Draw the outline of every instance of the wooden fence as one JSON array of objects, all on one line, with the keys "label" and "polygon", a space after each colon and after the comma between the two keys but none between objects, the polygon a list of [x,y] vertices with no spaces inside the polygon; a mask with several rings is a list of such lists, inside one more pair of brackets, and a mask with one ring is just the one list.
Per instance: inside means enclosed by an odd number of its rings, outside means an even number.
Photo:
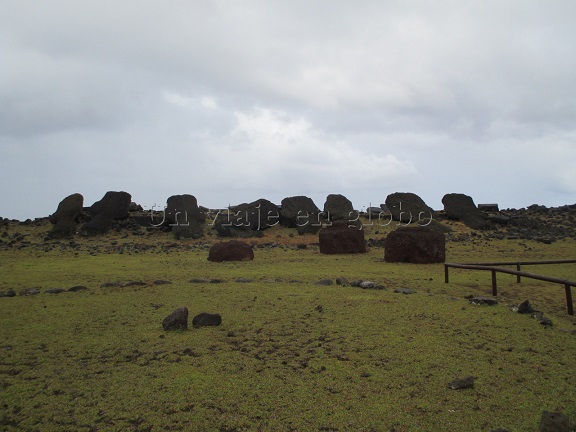
[{"label": "wooden fence", "polygon": [[[517,276],[517,283],[520,283],[522,277],[545,281],[564,285],[565,289],[567,308],[568,314],[574,316],[574,310],[572,297],[571,288],[576,286],[576,282],[557,278],[529,273],[521,271],[521,266],[534,265],[559,264],[565,264],[576,263],[576,260],[555,260],[551,261],[530,261],[508,262],[478,263],[469,263],[465,264],[457,263],[444,263],[445,277],[445,283],[449,283],[449,267],[472,270],[491,271],[492,275],[492,295],[497,297],[497,284],[496,273],[505,273]],[[516,266],[516,270],[514,270],[498,267],[501,266]]]}]

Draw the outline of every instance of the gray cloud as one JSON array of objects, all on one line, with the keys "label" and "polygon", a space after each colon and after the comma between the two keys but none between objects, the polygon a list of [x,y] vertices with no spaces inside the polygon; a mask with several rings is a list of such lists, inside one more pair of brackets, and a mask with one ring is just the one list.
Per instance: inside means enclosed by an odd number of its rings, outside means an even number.
[{"label": "gray cloud", "polygon": [[126,190],[142,205],[164,202],[170,194],[193,193],[203,205],[216,207],[265,197],[279,202],[285,195],[308,194],[321,206],[328,193],[344,193],[359,207],[382,202],[388,194],[397,191],[417,192],[432,206],[440,209],[443,194],[464,191],[479,201],[498,201],[504,207],[521,207],[537,202],[551,206],[575,202],[576,174],[572,163],[576,155],[576,88],[572,83],[576,71],[575,32],[571,17],[576,16],[576,4],[561,1],[405,2],[268,2],[249,0],[236,2],[63,2],[44,3],[7,1],[0,8],[0,133],[2,201],[0,216],[20,218],[43,216],[54,211],[58,202],[72,192],[84,193],[88,206],[109,190]]}]

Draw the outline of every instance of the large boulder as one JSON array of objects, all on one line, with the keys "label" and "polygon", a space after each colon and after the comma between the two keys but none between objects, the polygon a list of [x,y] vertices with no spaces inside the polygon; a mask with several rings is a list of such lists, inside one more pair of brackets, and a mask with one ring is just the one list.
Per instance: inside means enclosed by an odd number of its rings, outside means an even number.
[{"label": "large boulder", "polygon": [[385,201],[386,206],[392,215],[393,219],[408,224],[416,224],[423,225],[433,219],[434,212],[432,208],[427,205],[418,195],[411,193],[395,192],[395,193],[388,195]]},{"label": "large boulder", "polygon": [[204,233],[203,229],[205,220],[205,215],[198,207],[196,198],[193,195],[185,194],[183,195],[175,195],[168,198],[165,213],[165,223],[172,227],[172,232],[177,239],[196,239],[202,237]]},{"label": "large boulder", "polygon": [[179,307],[167,316],[163,321],[163,329],[166,331],[183,330],[187,330],[188,326],[188,309],[185,307]]},{"label": "large boulder", "polygon": [[309,233],[316,234],[321,227],[322,223],[321,219],[322,215],[320,211],[311,198],[304,196],[295,196],[284,198],[281,203],[281,223],[285,226],[291,228],[297,228],[298,233],[301,234]]},{"label": "large boulder", "polygon": [[543,411],[540,421],[539,426],[539,432],[570,432],[570,430],[575,430],[570,428],[570,421],[569,417],[561,413],[557,412],[553,412]]},{"label": "large boulder", "polygon": [[280,219],[280,212],[278,206],[265,199],[260,199],[251,203],[245,203],[229,208],[228,212],[223,212],[219,213],[214,222],[214,226],[218,234],[222,237],[243,237],[248,236],[261,235],[262,231],[279,223]]},{"label": "large boulder", "polygon": [[49,220],[54,226],[48,235],[51,238],[63,238],[72,236],[76,231],[76,218],[79,216],[83,209],[83,197],[80,193],[75,193],[63,199],[59,204],[55,213],[49,216]]},{"label": "large boulder", "polygon": [[232,240],[227,242],[220,242],[213,245],[212,246],[209,251],[208,260],[213,262],[236,261],[246,261],[254,259],[254,253],[251,245],[238,240]]},{"label": "large boulder", "polygon": [[385,253],[384,257],[386,262],[402,262],[423,264],[430,263],[441,263],[445,261],[445,234],[435,232],[425,227],[402,227],[388,234],[385,240]]},{"label": "large boulder", "polygon": [[319,231],[319,242],[320,252],[326,254],[339,254],[362,253],[366,253],[367,251],[364,235],[364,231],[354,226],[351,227],[347,222],[337,221]]},{"label": "large boulder", "polygon": [[128,217],[131,200],[131,195],[125,192],[108,191],[101,200],[96,202],[89,208],[89,212],[92,217],[91,220],[84,224],[81,231],[84,235],[93,235],[106,233],[112,226],[114,220],[123,219]]},{"label": "large boulder", "polygon": [[456,193],[445,194],[442,200],[446,216],[450,218],[460,220],[467,226],[473,229],[484,229],[489,228],[490,224],[489,221],[482,211],[477,208],[472,198],[468,195]]},{"label": "large boulder", "polygon": [[346,221],[353,221],[357,219],[358,215],[354,209],[351,201],[344,196],[339,194],[332,194],[328,195],[324,205],[324,212],[329,221],[337,221],[341,220]]},{"label": "large boulder", "polygon": [[203,312],[195,316],[192,321],[192,325],[195,327],[218,326],[222,324],[222,319],[220,314],[215,314]]}]

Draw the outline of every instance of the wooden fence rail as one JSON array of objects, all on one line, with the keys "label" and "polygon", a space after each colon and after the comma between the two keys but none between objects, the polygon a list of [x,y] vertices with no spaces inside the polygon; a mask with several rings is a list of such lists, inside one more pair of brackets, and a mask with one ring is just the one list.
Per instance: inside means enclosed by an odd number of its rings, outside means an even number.
[{"label": "wooden fence rail", "polygon": [[[474,270],[491,271],[492,275],[492,292],[493,296],[497,296],[497,285],[496,274],[497,272],[515,275],[517,276],[517,283],[520,283],[522,277],[545,281],[564,285],[565,289],[567,308],[568,314],[573,316],[574,312],[571,287],[576,286],[576,282],[557,278],[519,271],[522,265],[557,264],[576,263],[576,260],[556,260],[554,261],[536,261],[514,262],[485,263],[471,264],[444,263],[445,273],[445,283],[449,283],[449,267],[456,268]],[[504,268],[496,267],[501,265],[516,265],[518,270],[512,270]]]}]

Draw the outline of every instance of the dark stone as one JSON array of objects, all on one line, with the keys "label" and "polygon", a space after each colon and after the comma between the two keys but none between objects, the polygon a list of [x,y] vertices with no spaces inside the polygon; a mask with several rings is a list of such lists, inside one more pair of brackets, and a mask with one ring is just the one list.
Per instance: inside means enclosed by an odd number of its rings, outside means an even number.
[{"label": "dark stone", "polygon": [[474,382],[476,377],[470,376],[469,377],[458,379],[456,379],[449,384],[449,387],[453,390],[469,389],[474,388]]},{"label": "dark stone", "polygon": [[278,206],[265,199],[260,199],[251,203],[245,203],[232,207],[226,212],[220,212],[215,219],[213,224],[219,236],[224,237],[242,237],[253,236],[256,234],[261,235],[262,231],[279,223],[280,219],[280,212]]},{"label": "dark stone", "polygon": [[90,221],[84,224],[81,230],[82,234],[87,235],[95,235],[105,233],[111,229],[112,225],[115,220],[124,219],[128,217],[131,200],[131,195],[126,192],[122,192],[108,191],[101,200],[95,203],[90,207],[89,212],[92,217]]},{"label": "dark stone", "polygon": [[333,281],[330,279],[322,279],[317,281],[313,284],[317,285],[324,286],[329,286],[333,284]]},{"label": "dark stone", "polygon": [[499,208],[498,204],[494,203],[490,203],[492,204],[478,204],[478,209],[485,212],[499,212]]},{"label": "dark stone", "polygon": [[254,253],[251,245],[237,240],[230,240],[232,241],[216,243],[209,250],[208,260],[213,262],[236,261],[245,261],[254,259]]},{"label": "dark stone", "polygon": [[39,294],[40,291],[38,289],[34,288],[29,288],[22,290],[19,295],[22,296],[26,296],[35,295]]},{"label": "dark stone", "polygon": [[469,299],[469,303],[476,305],[490,305],[488,306],[496,305],[498,304],[498,300],[494,298],[490,297],[486,297],[478,296],[477,297],[473,297]]},{"label": "dark stone", "polygon": [[165,331],[182,330],[187,330],[188,326],[188,309],[185,307],[179,307],[167,316],[163,321],[163,328]]},{"label": "dark stone", "polygon": [[45,293],[54,294],[58,294],[63,292],[66,290],[59,288],[51,288],[46,290]]},{"label": "dark stone", "polygon": [[281,205],[281,221],[284,226],[291,228],[297,228],[298,233],[302,235],[306,233],[316,234],[322,226],[323,215],[311,198],[304,196],[295,196],[282,199]]},{"label": "dark stone", "polygon": [[397,192],[386,196],[385,205],[392,215],[394,220],[406,223],[418,223],[419,225],[423,225],[433,219],[434,212],[432,208],[427,205],[419,196],[413,193],[407,193]]},{"label": "dark stone", "polygon": [[87,290],[89,289],[85,286],[77,285],[78,286],[74,286],[68,289],[69,292],[77,292]]},{"label": "dark stone", "polygon": [[122,283],[118,282],[105,282],[99,286],[102,288],[109,288],[118,287],[122,287]]},{"label": "dark stone", "polygon": [[193,318],[192,325],[195,327],[213,326],[217,326],[221,325],[222,320],[221,315],[217,314],[205,313],[200,313]]},{"label": "dark stone", "polygon": [[529,301],[527,300],[526,300],[518,306],[516,312],[522,314],[530,314],[534,312],[534,310]]},{"label": "dark stone", "polygon": [[367,249],[363,231],[355,227],[350,227],[347,222],[342,222],[334,222],[319,232],[319,242],[320,252],[326,254],[338,254],[361,253],[366,253]]},{"label": "dark stone", "polygon": [[167,280],[156,280],[152,283],[155,285],[163,285],[172,284],[172,282]]},{"label": "dark stone", "polygon": [[147,284],[146,282],[140,281],[129,281],[122,286],[126,287],[141,286],[146,286]]},{"label": "dark stone", "polygon": [[403,227],[395,230],[388,234],[385,240],[385,252],[384,257],[386,262],[402,262],[422,264],[431,263],[441,263],[445,261],[445,234],[434,232],[426,227]]},{"label": "dark stone", "polygon": [[75,193],[63,199],[59,204],[55,213],[49,216],[49,221],[54,225],[52,229],[48,234],[48,237],[52,239],[69,237],[76,233],[76,220],[82,211],[83,209],[83,197],[80,193]]},{"label": "dark stone", "polygon": [[183,195],[175,195],[168,198],[165,213],[165,223],[172,227],[172,232],[177,239],[196,239],[202,237],[204,233],[205,214],[198,208],[197,200],[194,196],[187,194]]},{"label": "dark stone", "polygon": [[486,229],[490,227],[490,223],[482,211],[477,208],[472,198],[468,195],[456,193],[443,195],[442,201],[446,215],[450,218],[460,220],[468,227],[474,229]]},{"label": "dark stone", "polygon": [[409,288],[399,288],[394,290],[394,293],[399,293],[407,295],[416,293],[415,292],[415,291]]},{"label": "dark stone", "polygon": [[349,281],[345,278],[344,277],[340,277],[336,279],[336,284],[345,287],[350,285]]},{"label": "dark stone", "polygon": [[212,281],[211,279],[197,278],[193,278],[188,281],[191,283],[212,283]]},{"label": "dark stone", "polygon": [[539,426],[539,432],[570,432],[570,421],[568,417],[562,413],[554,412],[543,411],[540,421]]},{"label": "dark stone", "polygon": [[328,195],[324,205],[324,211],[325,215],[329,221],[343,221],[350,222],[355,221],[358,217],[358,213],[354,209],[351,201],[344,196],[339,194],[332,194]]}]

